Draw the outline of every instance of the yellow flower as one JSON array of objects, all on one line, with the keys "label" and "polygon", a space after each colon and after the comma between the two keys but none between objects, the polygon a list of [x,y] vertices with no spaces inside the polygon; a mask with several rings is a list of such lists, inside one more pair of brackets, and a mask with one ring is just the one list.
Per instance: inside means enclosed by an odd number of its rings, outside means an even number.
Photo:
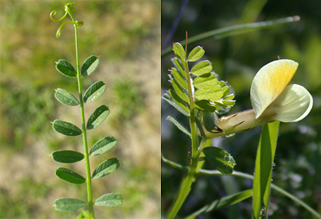
[{"label": "yellow flower", "polygon": [[313,100],[311,94],[303,87],[296,84],[288,85],[295,73],[298,67],[298,63],[291,60],[284,59],[271,62],[261,68],[256,75],[253,80],[250,93],[252,105],[256,114],[256,119],[261,118],[262,122],[268,122],[276,120],[283,122],[296,122],[301,120],[307,116],[311,109],[313,104]]},{"label": "yellow flower", "polygon": [[307,116],[312,109],[313,99],[310,93],[302,86],[295,84],[288,85],[293,77],[298,67],[298,63],[287,59],[272,61],[261,68],[256,75],[253,80],[250,93],[253,110],[249,110],[218,119],[216,126],[217,125],[224,132],[218,132],[208,133],[205,135],[209,138],[225,135],[227,135],[252,128],[255,126],[262,125],[277,120],[284,122],[296,122],[301,120]]}]

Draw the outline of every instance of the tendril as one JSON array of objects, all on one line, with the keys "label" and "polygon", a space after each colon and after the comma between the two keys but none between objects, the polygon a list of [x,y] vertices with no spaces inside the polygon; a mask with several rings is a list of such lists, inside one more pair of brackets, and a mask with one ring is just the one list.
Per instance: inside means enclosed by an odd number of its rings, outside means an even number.
[{"label": "tendril", "polygon": [[68,14],[66,10],[65,14],[59,19],[56,20],[52,17],[56,15],[56,10],[54,10],[50,13],[50,17],[52,21],[57,22],[58,22],[64,19],[67,15]]},{"label": "tendril", "polygon": [[71,23],[75,25],[76,23],[69,20],[68,20],[64,22],[63,22],[58,29],[56,33],[56,38],[59,38],[61,34],[61,30],[63,26],[67,23]]}]

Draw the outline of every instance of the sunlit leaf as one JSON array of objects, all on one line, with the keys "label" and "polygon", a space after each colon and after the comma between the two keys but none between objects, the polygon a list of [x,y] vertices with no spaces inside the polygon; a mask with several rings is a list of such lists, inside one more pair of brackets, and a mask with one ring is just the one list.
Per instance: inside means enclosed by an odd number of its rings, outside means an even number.
[{"label": "sunlit leaf", "polygon": [[60,167],[56,169],[56,175],[60,178],[70,183],[77,184],[81,184],[86,182],[86,179],[80,175],[69,169],[61,167]]},{"label": "sunlit leaf", "polygon": [[95,156],[99,155],[109,150],[115,146],[117,142],[117,140],[113,137],[106,137],[102,139],[101,139],[93,145],[92,149],[90,151],[90,155]]},{"label": "sunlit leaf", "polygon": [[203,56],[205,52],[203,48],[199,46],[195,47],[189,54],[188,59],[189,62],[193,62],[199,60]]},{"label": "sunlit leaf", "polygon": [[75,125],[68,122],[63,121],[59,120],[54,120],[54,122],[52,124],[53,129],[57,132],[64,135],[69,136],[77,136],[81,134],[82,134],[82,130],[80,129],[76,126]]},{"label": "sunlit leaf", "polygon": [[176,56],[178,56],[181,60],[185,60],[185,55],[186,57],[185,51],[181,44],[179,43],[174,43],[173,48],[173,50]]},{"label": "sunlit leaf", "polygon": [[231,174],[233,171],[234,167],[236,164],[235,160],[234,159],[229,153],[222,149],[217,147],[207,147],[203,149],[203,153],[205,154],[206,158],[210,163],[214,165],[216,169],[222,173],[227,174]]},{"label": "sunlit leaf", "polygon": [[213,73],[206,73],[194,79],[193,84],[196,88],[200,88],[201,89],[206,87],[219,86],[220,86],[221,88],[220,83],[217,79],[215,74]]},{"label": "sunlit leaf", "polygon": [[213,102],[222,98],[223,94],[222,88],[221,87],[217,85],[218,86],[206,87],[203,89],[198,89],[195,93],[195,95],[194,95],[197,100],[209,100]]},{"label": "sunlit leaf", "polygon": [[120,165],[118,159],[116,158],[111,158],[103,162],[97,167],[93,173],[92,177],[95,178],[100,178],[105,176],[113,172],[118,169]]},{"label": "sunlit leaf", "polygon": [[101,124],[107,117],[109,115],[110,111],[108,107],[104,105],[103,105],[99,107],[98,107],[90,117],[88,120],[87,125],[87,129],[90,129],[88,130],[95,128]]},{"label": "sunlit leaf", "polygon": [[56,90],[55,97],[60,103],[71,106],[75,106],[79,105],[79,102],[76,97],[67,91],[63,89],[59,88]]},{"label": "sunlit leaf", "polygon": [[102,206],[118,206],[122,204],[122,196],[120,194],[108,193],[110,194],[106,194],[100,197],[95,201],[95,205]]},{"label": "sunlit leaf", "polygon": [[56,64],[56,68],[58,71],[59,72],[64,75],[68,77],[76,77],[77,75],[77,73],[73,66],[67,61],[65,60],[59,60]]},{"label": "sunlit leaf", "polygon": [[61,198],[56,200],[55,201],[55,210],[62,211],[73,211],[83,207],[86,206],[86,202],[81,201],[81,200],[70,198]]},{"label": "sunlit leaf", "polygon": [[51,154],[54,161],[62,163],[72,163],[80,161],[84,158],[84,155],[81,153],[75,151],[67,150],[63,150],[59,151],[55,151]]},{"label": "sunlit leaf", "polygon": [[212,71],[212,64],[207,60],[203,61],[202,61],[198,63],[194,66],[193,66],[191,70],[191,74],[195,75],[199,76],[197,75],[202,75],[208,73]]},{"label": "sunlit leaf", "polygon": [[105,92],[106,88],[106,84],[102,81],[98,81],[91,85],[86,91],[84,95],[84,102],[86,103],[90,103],[96,100]]},{"label": "sunlit leaf", "polygon": [[84,76],[89,76],[97,67],[99,63],[99,60],[97,56],[90,56],[90,57],[86,59],[81,68],[81,75]]}]

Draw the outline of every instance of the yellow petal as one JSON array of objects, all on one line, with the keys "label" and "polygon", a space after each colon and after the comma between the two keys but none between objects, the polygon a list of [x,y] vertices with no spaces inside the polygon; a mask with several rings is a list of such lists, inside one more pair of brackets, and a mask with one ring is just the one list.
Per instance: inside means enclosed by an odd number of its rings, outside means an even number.
[{"label": "yellow petal", "polygon": [[306,117],[311,110],[313,105],[313,99],[310,93],[302,86],[296,84],[292,84],[287,86],[281,94],[266,110],[262,116],[266,116],[268,114],[274,114],[273,120],[278,120],[282,122],[296,122],[301,120]]},{"label": "yellow petal", "polygon": [[273,61],[262,67],[258,72],[254,78],[252,84],[250,93],[252,105],[254,109],[256,114],[257,119],[264,111],[282,92],[289,83],[294,75],[298,67],[298,63],[294,61],[286,59],[282,59],[284,60],[279,60]]}]

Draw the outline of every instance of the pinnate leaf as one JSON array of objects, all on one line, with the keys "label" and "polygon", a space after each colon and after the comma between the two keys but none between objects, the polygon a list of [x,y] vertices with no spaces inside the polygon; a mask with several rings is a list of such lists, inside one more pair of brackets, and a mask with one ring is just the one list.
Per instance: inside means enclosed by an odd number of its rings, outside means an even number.
[{"label": "pinnate leaf", "polygon": [[98,165],[98,166],[95,170],[92,176],[94,178],[100,178],[105,176],[113,172],[118,169],[120,165],[118,159],[116,158],[111,158],[107,160]]},{"label": "pinnate leaf", "polygon": [[118,206],[122,204],[122,196],[120,194],[108,193],[110,194],[106,194],[100,197],[95,201],[95,205],[102,206]]},{"label": "pinnate leaf", "polygon": [[56,90],[55,97],[60,103],[71,106],[76,106],[80,103],[79,102],[76,97],[67,91],[63,89],[59,88]]},{"label": "pinnate leaf", "polygon": [[61,198],[56,200],[55,201],[55,210],[62,211],[73,211],[83,207],[86,206],[86,202],[81,201],[81,200],[70,198]]},{"label": "pinnate leaf", "polygon": [[99,60],[97,56],[90,56],[90,57],[86,59],[81,68],[81,75],[85,77],[85,76],[89,76],[97,67],[99,63]]},{"label": "pinnate leaf", "polygon": [[203,153],[205,154],[207,160],[216,167],[217,170],[224,174],[231,174],[236,163],[234,159],[229,153],[222,149],[217,147],[207,147],[203,149]]},{"label": "pinnate leaf", "polygon": [[203,61],[202,61],[198,63],[194,66],[193,67],[191,70],[191,74],[199,76],[200,75],[202,75],[208,73],[212,71],[212,64],[207,60]]},{"label": "pinnate leaf", "polygon": [[117,140],[113,137],[106,137],[102,139],[101,139],[93,145],[92,149],[90,151],[90,155],[95,156],[99,155],[109,150],[115,146],[117,142]]},{"label": "pinnate leaf", "polygon": [[107,117],[109,115],[110,111],[108,107],[104,105],[103,105],[99,107],[98,107],[90,117],[88,120],[87,125],[87,129],[93,129],[100,125]]},{"label": "pinnate leaf", "polygon": [[60,167],[56,169],[56,175],[60,178],[70,183],[77,184],[81,184],[86,182],[86,179],[80,175],[71,170],[70,170],[66,168]]},{"label": "pinnate leaf", "polygon": [[59,60],[56,64],[56,68],[58,71],[59,72],[64,75],[68,77],[76,77],[77,75],[77,73],[73,66],[67,61],[65,60]]},{"label": "pinnate leaf", "polygon": [[59,151],[55,151],[51,154],[54,161],[62,163],[72,163],[80,161],[84,158],[84,155],[82,153],[74,151],[68,150],[63,150]]},{"label": "pinnate leaf", "polygon": [[73,124],[63,121],[59,120],[55,120],[52,125],[53,129],[57,132],[64,135],[69,136],[77,136],[81,134],[82,134],[82,130],[78,128],[78,127]]},{"label": "pinnate leaf", "polygon": [[106,88],[106,84],[102,81],[98,81],[91,85],[86,91],[84,95],[84,102],[86,103],[90,103],[96,100],[105,92]]},{"label": "pinnate leaf", "polygon": [[193,62],[198,60],[203,57],[203,56],[205,52],[203,48],[199,46],[196,47],[190,52],[188,57],[188,61]]}]

